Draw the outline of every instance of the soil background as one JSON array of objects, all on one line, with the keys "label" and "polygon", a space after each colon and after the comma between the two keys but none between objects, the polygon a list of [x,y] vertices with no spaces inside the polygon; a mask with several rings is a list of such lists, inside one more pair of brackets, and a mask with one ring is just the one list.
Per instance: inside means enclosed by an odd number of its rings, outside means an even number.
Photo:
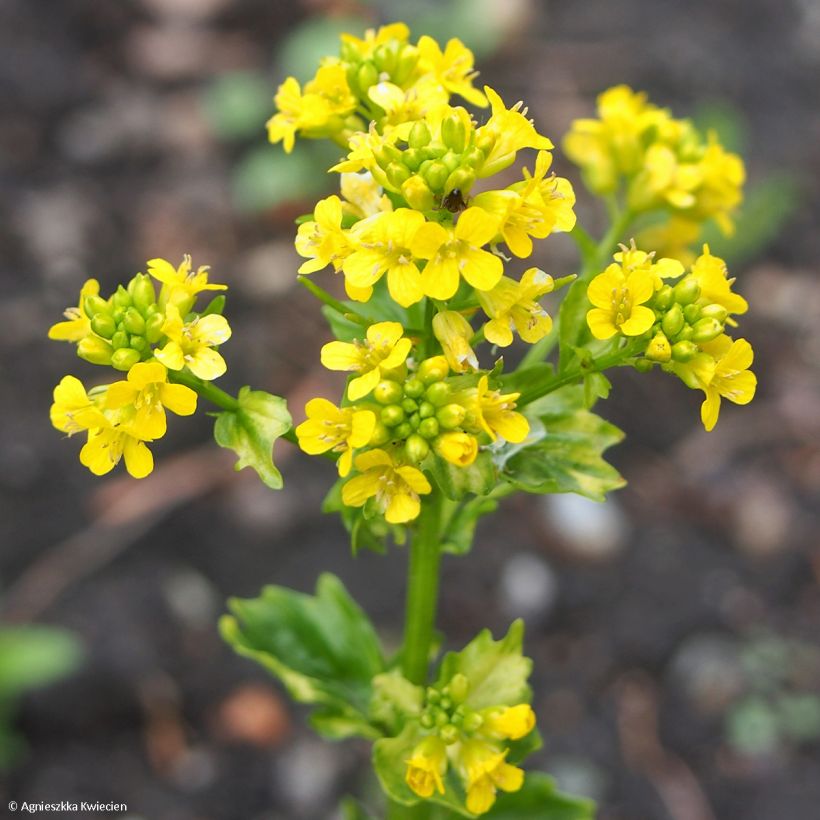
[{"label": "soil background", "polygon": [[[15,723],[29,750],[0,785],[0,817],[8,801],[111,800],[128,803],[130,820],[312,820],[332,817],[343,793],[368,794],[365,747],[354,742],[330,746],[309,734],[303,718],[262,671],[223,646],[214,626],[228,596],[253,596],[265,582],[309,590],[323,569],[338,573],[393,646],[400,640],[405,552],[351,557],[339,522],[316,514],[333,471],[283,442],[276,447],[286,489],[273,494],[211,443],[208,416],[177,422],[155,449],[158,470],[142,483],[118,475],[97,481],[77,463],[77,441],[63,441],[47,421],[51,389],[67,371],[88,379],[98,374],[45,335],[89,275],[111,289],[157,255],[176,260],[186,251],[230,286],[227,390],[249,384],[287,396],[296,417],[310,395],[335,395],[339,383],[319,368],[319,348],[329,337],[317,307],[295,281],[294,217],[311,209],[311,196],[280,197],[278,204],[249,206],[247,152],[266,150],[263,128],[228,140],[206,105],[220,76],[240,72],[264,84],[269,106],[291,36],[308,24],[347,15],[375,23],[411,13],[395,4],[272,0],[1,0],[0,19],[0,591],[5,621],[54,624],[72,630],[85,644],[86,662],[72,677],[24,698]],[[752,304],[742,328],[756,350],[759,395],[748,408],[726,407],[715,433],[705,435],[698,421],[699,397],[668,376],[618,372],[612,397],[599,410],[627,433],[610,457],[631,483],[602,506],[560,498],[516,497],[480,528],[472,557],[445,559],[439,626],[457,647],[486,625],[499,633],[514,616],[526,615],[537,713],[546,743],[532,763],[554,772],[565,787],[599,799],[601,820],[813,820],[820,817],[820,763],[810,701],[820,689],[816,650],[820,608],[820,279],[820,4],[815,0],[637,0],[542,2],[475,3],[498,37],[480,60],[481,75],[508,99],[525,99],[540,129],[557,143],[574,117],[591,115],[597,92],[626,81],[683,116],[712,104],[711,113],[741,124],[745,155],[763,226],[783,223],[777,234],[738,254],[738,287]],[[542,243],[537,262],[553,274],[571,273],[575,259],[570,243],[560,237]],[[797,728],[773,723],[771,706],[783,695],[805,695]],[[595,228],[601,216],[557,150],[557,170],[577,183],[580,219]],[[419,4],[444,13],[450,4]]]}]

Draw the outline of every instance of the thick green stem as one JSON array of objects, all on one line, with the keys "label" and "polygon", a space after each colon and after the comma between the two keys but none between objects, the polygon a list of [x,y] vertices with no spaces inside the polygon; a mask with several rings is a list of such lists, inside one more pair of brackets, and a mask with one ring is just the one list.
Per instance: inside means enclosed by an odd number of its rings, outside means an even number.
[{"label": "thick green stem", "polygon": [[434,631],[439,585],[441,517],[441,504],[438,492],[435,488],[432,494],[424,498],[416,532],[413,537],[410,548],[410,562],[407,586],[405,633],[402,661],[403,675],[412,682],[421,685],[426,684]]},{"label": "thick green stem", "polygon": [[324,304],[331,308],[350,321],[365,326],[371,324],[370,320],[359,314],[338,300],[306,276],[300,276],[296,278],[306,289]]},{"label": "thick green stem", "polygon": [[236,410],[239,404],[237,399],[210,382],[200,379],[191,373],[183,370],[179,371],[168,370],[169,381],[189,387],[211,403],[225,410]]}]

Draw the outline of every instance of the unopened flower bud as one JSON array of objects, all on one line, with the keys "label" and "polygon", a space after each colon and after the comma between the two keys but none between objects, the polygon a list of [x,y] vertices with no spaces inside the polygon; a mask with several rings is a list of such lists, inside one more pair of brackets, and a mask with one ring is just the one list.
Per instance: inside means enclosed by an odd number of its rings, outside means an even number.
[{"label": "unopened flower bud", "polygon": [[462,166],[455,169],[448,177],[444,186],[444,192],[448,193],[454,190],[458,190],[465,194],[470,191],[475,182],[476,177],[475,172],[468,168]]},{"label": "unopened flower bud", "polygon": [[723,325],[715,318],[706,317],[698,321],[693,328],[692,341],[698,343],[703,343],[711,341],[719,336],[723,331]]},{"label": "unopened flower bud", "polygon": [[377,420],[373,433],[369,442],[368,443],[370,446],[377,447],[387,443],[390,439],[391,435],[387,427],[379,421]]},{"label": "unopened flower bud", "polygon": [[404,182],[401,186],[401,194],[412,208],[416,210],[423,211],[429,210],[433,208],[435,201],[433,194],[430,188],[422,177],[418,175],[414,175]]},{"label": "unopened flower bud", "polygon": [[407,415],[409,415],[417,411],[418,405],[416,401],[410,398],[406,398],[401,401],[401,406]]},{"label": "unopened flower bud", "polygon": [[377,46],[373,54],[373,61],[380,72],[384,72],[391,74],[395,69],[398,56],[398,43],[391,41]]},{"label": "unopened flower bud", "polygon": [[434,450],[441,458],[459,467],[465,467],[470,465],[475,461],[478,451],[478,441],[474,436],[461,432],[450,432],[440,435],[434,442]]},{"label": "unopened flower bud", "polygon": [[113,347],[109,343],[98,337],[89,335],[78,342],[77,349],[77,353],[79,357],[93,364],[102,365],[110,365],[113,352]]},{"label": "unopened flower bud", "polygon": [[385,173],[390,184],[399,189],[403,183],[410,177],[411,172],[403,163],[391,162],[386,169]]},{"label": "unopened flower bud", "polygon": [[109,314],[111,313],[111,306],[108,302],[97,295],[92,294],[85,297],[83,301],[83,310],[87,316],[92,317],[100,313]]},{"label": "unopened flower bud", "polygon": [[683,327],[685,323],[684,313],[679,304],[675,303],[669,309],[663,317],[662,322],[662,328],[665,334],[669,337],[674,337]]},{"label": "unopened flower bud", "polygon": [[441,407],[448,402],[450,395],[450,388],[444,381],[435,382],[429,386],[425,392],[425,399],[436,407]]},{"label": "unopened flower bud", "polygon": [[145,320],[138,310],[134,307],[131,307],[126,310],[123,321],[124,328],[128,333],[141,335],[145,329]]},{"label": "unopened flower bud", "polygon": [[385,407],[383,407],[380,413],[380,418],[383,424],[389,428],[395,427],[400,424],[405,420],[405,412],[398,404],[392,404]]},{"label": "unopened flower bud", "polygon": [[465,716],[462,725],[465,732],[470,733],[474,733],[480,729],[484,722],[483,717],[477,712],[471,712]]},{"label": "unopened flower bud", "polygon": [[442,121],[441,126],[441,138],[445,145],[453,151],[460,154],[465,150],[467,143],[467,132],[464,121],[455,111],[445,117]]},{"label": "unopened flower bud", "polygon": [[684,316],[688,324],[693,324],[700,318],[701,310],[697,304],[688,304],[684,309]]},{"label": "unopened flower bud", "polygon": [[426,147],[431,142],[431,134],[428,126],[422,119],[415,122],[410,131],[407,141],[409,146],[414,149]]},{"label": "unopened flower bud", "polygon": [[131,335],[129,338],[129,346],[142,354],[149,349],[149,345],[143,336],[137,335]]},{"label": "unopened flower bud", "polygon": [[425,418],[420,423],[418,429],[418,434],[427,439],[434,439],[439,433],[439,422],[434,418]]},{"label": "unopened flower bud", "polygon": [[400,163],[402,159],[402,152],[398,150],[394,145],[383,143],[373,148],[373,155],[381,169],[385,169],[393,162]]},{"label": "unopened flower bud", "polygon": [[424,177],[431,191],[441,191],[451,172],[441,160],[434,160],[424,173]]},{"label": "unopened flower bud", "polygon": [[392,80],[398,85],[403,85],[414,71],[419,61],[419,50],[413,45],[405,44],[402,48],[391,75]]},{"label": "unopened flower bud", "polygon": [[131,295],[134,306],[141,311],[146,311],[149,306],[155,303],[156,299],[156,292],[151,277],[145,274],[138,274],[129,282],[128,290]]},{"label": "unopened flower bud", "polygon": [[654,306],[661,310],[666,310],[672,305],[675,299],[673,287],[667,284],[662,286],[654,296]]},{"label": "unopened flower bud", "polygon": [[128,333],[121,329],[116,331],[112,337],[111,342],[114,349],[118,349],[128,347],[129,343]]},{"label": "unopened flower bud", "polygon": [[715,303],[703,306],[700,313],[701,317],[707,317],[715,319],[723,324],[726,320],[728,316],[728,311],[722,305]]},{"label": "unopened flower bud", "polygon": [[116,324],[112,316],[104,312],[100,312],[95,314],[91,320],[91,328],[96,334],[106,339],[111,339],[117,328]]},{"label": "unopened flower bud", "polygon": [[447,745],[451,745],[459,739],[460,734],[457,728],[449,723],[439,729],[438,734],[441,740]]},{"label": "unopened flower bud", "polygon": [[649,360],[661,363],[668,362],[671,358],[671,346],[668,339],[662,332],[658,332],[649,343],[644,354]]},{"label": "unopened flower bud", "polygon": [[684,340],[675,343],[672,347],[672,358],[678,362],[689,362],[698,352],[698,346],[692,342]]},{"label": "unopened flower bud", "polygon": [[422,150],[411,147],[402,152],[402,164],[412,172],[417,171],[424,160]]},{"label": "unopened flower bud", "polygon": [[127,347],[118,349],[114,352],[111,358],[111,365],[116,369],[122,371],[127,371],[141,360],[141,355],[137,350]]},{"label": "unopened flower bud", "polygon": [[411,434],[407,439],[405,443],[405,452],[408,459],[414,463],[420,463],[428,455],[430,448],[428,441],[419,434]]},{"label": "unopened flower bud", "polygon": [[674,298],[680,305],[688,305],[694,302],[699,298],[701,289],[696,280],[687,277],[674,286]]},{"label": "unopened flower bud", "polygon": [[465,699],[467,695],[469,687],[469,681],[463,673],[457,673],[449,682],[450,693],[455,703],[462,703]]},{"label": "unopened flower bud", "polygon": [[127,308],[133,303],[130,295],[122,285],[119,285],[116,292],[113,294],[112,299],[115,307]]},{"label": "unopened flower bud", "polygon": [[442,428],[446,430],[451,430],[457,428],[463,423],[466,413],[465,407],[455,403],[451,403],[442,407],[437,411],[436,416]]},{"label": "unopened flower bud", "polygon": [[404,395],[410,398],[416,399],[421,397],[425,389],[424,383],[418,378],[413,377],[404,383]]},{"label": "unopened flower bud", "polygon": [[393,429],[393,438],[396,440],[404,440],[411,436],[414,432],[413,428],[407,420]]},{"label": "unopened flower bud", "polygon": [[421,419],[429,418],[434,416],[436,412],[436,409],[434,405],[428,401],[424,400],[419,405],[419,414]]},{"label": "unopened flower bud", "polygon": [[373,396],[376,401],[383,405],[392,405],[397,404],[402,400],[403,392],[401,385],[398,382],[390,380],[382,380],[376,386],[373,392]]},{"label": "unopened flower bud", "polygon": [[475,168],[484,163],[485,155],[478,147],[474,146],[462,154],[462,165],[470,166],[471,168]]},{"label": "unopened flower bud", "polygon": [[635,360],[633,365],[636,370],[641,373],[648,373],[652,368],[655,363],[645,358],[639,358]]},{"label": "unopened flower bud", "polygon": [[359,66],[356,77],[356,83],[362,94],[365,95],[369,88],[377,83],[379,79],[377,68],[370,62],[365,62]]},{"label": "unopened flower bud", "polygon": [[163,335],[162,330],[165,320],[164,314],[159,313],[154,313],[147,318],[144,334],[147,340],[151,344],[156,344]]},{"label": "unopened flower bud", "polygon": [[435,382],[445,379],[449,373],[449,366],[444,356],[435,356],[422,361],[418,369],[417,376],[425,385],[429,385]]}]

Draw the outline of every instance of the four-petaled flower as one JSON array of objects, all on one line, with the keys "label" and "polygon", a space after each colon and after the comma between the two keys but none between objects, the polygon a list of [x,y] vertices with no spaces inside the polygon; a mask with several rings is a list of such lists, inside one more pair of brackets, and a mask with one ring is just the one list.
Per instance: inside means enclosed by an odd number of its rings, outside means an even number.
[{"label": "four-petaled flower", "polygon": [[709,383],[702,386],[706,397],[701,408],[701,417],[706,431],[711,431],[717,423],[722,398],[726,398],[736,404],[743,405],[748,404],[753,398],[756,390],[757,380],[755,374],[749,370],[753,362],[754,354],[751,346],[746,339],[733,340],[725,334],[712,341],[702,345],[704,352],[713,357],[715,362],[714,373]]},{"label": "four-petaled flower", "polygon": [[493,747],[479,740],[469,740],[463,746],[461,756],[467,791],[466,808],[475,814],[482,814],[488,811],[495,801],[498,788],[507,792],[517,792],[523,784],[524,774],[523,770],[506,762],[506,751],[499,751]]},{"label": "four-petaled flower", "polygon": [[166,309],[166,319],[161,331],[170,339],[163,348],[155,351],[156,359],[171,370],[181,370],[187,366],[193,374],[204,380],[214,380],[226,372],[227,366],[223,358],[213,347],[222,344],[230,338],[231,330],[227,321],[223,316],[214,314],[197,317],[185,324],[177,307],[170,303]]},{"label": "four-petaled flower", "polygon": [[409,758],[405,761],[407,766],[406,775],[406,782],[415,794],[423,798],[430,798],[436,790],[442,796],[445,792],[443,776],[447,768],[447,752],[445,744],[437,736],[431,735],[426,737],[416,747]]},{"label": "four-petaled flower", "polygon": [[485,313],[492,319],[484,325],[485,338],[490,342],[503,347],[509,346],[513,341],[513,330],[516,330],[523,341],[532,344],[538,341],[549,333],[552,327],[552,319],[537,301],[544,295],[553,291],[554,285],[553,278],[538,268],[533,267],[526,270],[519,283],[505,275],[491,291],[477,294]]},{"label": "four-petaled flower", "polygon": [[640,336],[651,328],[655,321],[655,312],[644,305],[653,295],[655,288],[653,276],[648,270],[637,268],[626,274],[619,264],[613,263],[591,281],[587,293],[589,300],[594,306],[587,314],[587,322],[595,339],[606,340],[619,333],[625,336]]}]

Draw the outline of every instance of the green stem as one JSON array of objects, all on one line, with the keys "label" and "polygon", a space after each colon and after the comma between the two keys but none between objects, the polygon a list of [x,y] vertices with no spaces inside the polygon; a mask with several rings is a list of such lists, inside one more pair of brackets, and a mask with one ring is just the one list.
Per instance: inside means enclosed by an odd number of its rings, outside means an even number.
[{"label": "green stem", "polygon": [[345,318],[355,323],[365,326],[369,326],[371,321],[332,296],[326,291],[306,276],[298,276],[298,281],[311,293],[323,303],[340,314]]},{"label": "green stem", "polygon": [[646,346],[646,339],[640,339],[627,344],[610,353],[572,368],[562,374],[556,376],[532,392],[524,391],[516,402],[517,407],[522,407],[562,387],[576,382],[588,374],[601,372],[612,367],[622,365],[630,358],[641,351]]},{"label": "green stem", "polygon": [[432,494],[424,498],[418,524],[410,546],[410,562],[407,586],[405,633],[402,661],[403,675],[413,683],[420,685],[426,684],[434,631],[439,585],[441,515],[441,500],[435,488]]}]

